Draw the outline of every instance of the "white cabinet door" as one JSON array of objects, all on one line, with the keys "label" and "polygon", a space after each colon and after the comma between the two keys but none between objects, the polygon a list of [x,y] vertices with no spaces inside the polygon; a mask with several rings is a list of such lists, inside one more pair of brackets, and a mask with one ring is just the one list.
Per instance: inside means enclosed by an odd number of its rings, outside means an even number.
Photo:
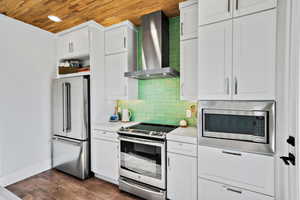
[{"label": "white cabinet door", "polygon": [[168,153],[167,182],[167,195],[168,199],[175,200],[197,200],[197,161],[195,157],[184,156],[179,154]]},{"label": "white cabinet door", "polygon": [[120,27],[109,30],[108,29],[105,33],[105,53],[106,55],[111,54],[123,52],[127,50],[127,39],[126,35],[127,35],[126,27]]},{"label": "white cabinet door", "polygon": [[59,59],[67,59],[76,58],[84,56],[87,56],[89,53],[89,46],[90,48],[89,41],[89,29],[90,28],[86,27],[85,28],[79,29],[69,33],[67,33],[58,37],[58,46],[57,44],[58,51],[57,49]]},{"label": "white cabinet door", "polygon": [[127,95],[127,88],[126,79],[128,79],[124,77],[125,69],[127,65],[127,55],[126,53],[123,53],[119,54],[115,54],[107,56],[105,56],[105,83],[107,98],[110,100],[116,100],[125,98]]},{"label": "white cabinet door", "polygon": [[232,20],[205,26],[199,28],[199,35],[198,39],[199,43],[198,72],[198,100],[226,100],[231,98],[231,86],[232,68]]},{"label": "white cabinet door", "polygon": [[268,195],[273,196],[275,195],[275,174],[274,157],[261,155],[250,153],[245,153],[201,146],[198,146],[198,176],[202,178],[213,180],[230,185],[247,189]]},{"label": "white cabinet door", "polygon": [[233,71],[234,84],[233,98],[239,100],[267,100],[275,98],[275,79],[276,57],[276,10],[272,10],[235,19],[234,20],[234,36],[233,45],[234,50]]},{"label": "white cabinet door", "polygon": [[215,182],[199,178],[198,181],[198,200],[274,200],[274,198],[272,197],[252,192],[238,188],[233,187]]},{"label": "white cabinet door", "polygon": [[198,39],[193,39],[189,40],[181,41],[180,52],[181,55],[180,60],[181,64],[180,65],[180,70],[181,94],[181,99],[184,100],[197,100],[197,94],[198,74],[197,76],[198,68]]},{"label": "white cabinet door", "polygon": [[61,59],[67,57],[70,53],[70,49],[71,39],[69,34],[64,34],[66,35],[59,36],[57,39],[57,54],[59,55],[57,55],[59,59]]},{"label": "white cabinet door", "polygon": [[233,0],[199,0],[199,26],[220,21],[232,18],[233,14]]},{"label": "white cabinet door", "polygon": [[71,33],[70,37],[71,39],[71,53],[75,55],[76,56],[81,56],[88,55],[89,53],[89,46],[90,48],[89,41],[89,28],[87,27],[75,31]]},{"label": "white cabinet door", "polygon": [[195,4],[190,6],[182,8],[180,11],[180,29],[181,27],[180,34],[181,40],[184,40],[198,37],[198,4]]},{"label": "white cabinet door", "polygon": [[92,171],[97,174],[104,177],[113,182],[115,182],[119,179],[118,166],[119,166],[118,159],[119,150],[118,143],[107,140],[95,138],[92,138],[92,146],[91,150],[92,156],[91,160],[92,164]]},{"label": "white cabinet door", "polygon": [[275,8],[277,5],[277,0],[234,0],[234,11],[233,16],[236,17],[253,13],[268,9]]}]

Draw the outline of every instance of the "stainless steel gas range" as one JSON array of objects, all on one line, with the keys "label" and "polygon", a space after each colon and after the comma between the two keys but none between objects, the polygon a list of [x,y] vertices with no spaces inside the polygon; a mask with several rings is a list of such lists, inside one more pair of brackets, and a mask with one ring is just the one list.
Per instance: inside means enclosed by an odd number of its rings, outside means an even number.
[{"label": "stainless steel gas range", "polygon": [[120,136],[120,170],[119,189],[149,200],[166,200],[166,134],[177,128],[177,126],[163,125],[142,123],[140,124],[125,128],[121,128],[118,132]]}]

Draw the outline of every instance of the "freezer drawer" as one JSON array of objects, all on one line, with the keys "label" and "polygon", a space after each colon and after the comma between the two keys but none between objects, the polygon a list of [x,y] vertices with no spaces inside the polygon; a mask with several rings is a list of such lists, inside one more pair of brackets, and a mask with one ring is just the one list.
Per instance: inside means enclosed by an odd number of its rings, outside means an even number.
[{"label": "freezer drawer", "polygon": [[80,141],[66,138],[58,137],[53,137],[52,144],[52,164],[53,168],[57,169],[66,173],[72,175],[81,179],[85,179],[89,177],[90,173],[90,164],[89,160],[90,154],[89,146],[90,146],[88,141]]}]

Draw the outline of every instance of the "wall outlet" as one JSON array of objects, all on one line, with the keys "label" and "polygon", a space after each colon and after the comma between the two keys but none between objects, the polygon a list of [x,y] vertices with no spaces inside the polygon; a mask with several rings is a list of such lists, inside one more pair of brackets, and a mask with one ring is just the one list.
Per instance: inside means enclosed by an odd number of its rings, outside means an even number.
[{"label": "wall outlet", "polygon": [[188,109],[187,111],[186,109],[186,116],[187,118],[191,118],[192,116],[192,111]]}]

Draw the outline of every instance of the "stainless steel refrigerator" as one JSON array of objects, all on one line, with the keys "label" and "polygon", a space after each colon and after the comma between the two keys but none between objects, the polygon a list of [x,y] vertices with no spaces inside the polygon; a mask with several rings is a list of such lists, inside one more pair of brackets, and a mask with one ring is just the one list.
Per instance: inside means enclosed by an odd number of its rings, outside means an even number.
[{"label": "stainless steel refrigerator", "polygon": [[76,77],[53,80],[53,98],[52,102],[53,122],[52,155],[52,164],[53,168],[82,179],[87,179],[90,175],[90,131],[89,108],[89,81],[88,77]]}]

